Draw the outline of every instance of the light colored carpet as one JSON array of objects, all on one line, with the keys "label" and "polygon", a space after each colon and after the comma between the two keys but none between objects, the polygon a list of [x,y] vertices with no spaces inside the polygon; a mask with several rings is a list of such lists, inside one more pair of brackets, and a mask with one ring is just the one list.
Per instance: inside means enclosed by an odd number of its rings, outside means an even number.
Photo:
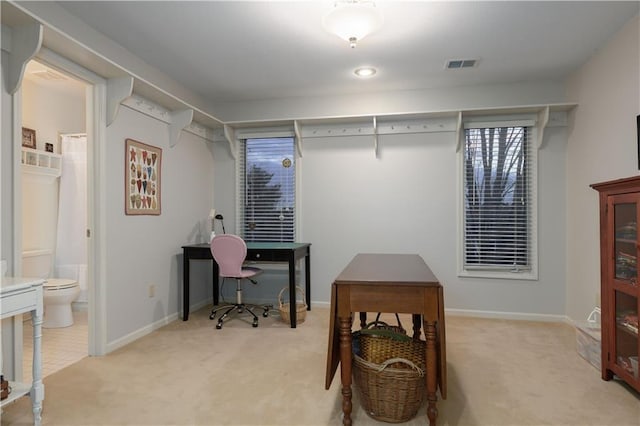
[{"label": "light colored carpet", "polygon": [[[260,328],[252,328],[249,322],[234,320],[217,330],[206,309],[193,313],[187,323],[179,320],[107,356],[87,358],[46,378],[43,425],[341,425],[341,399],[338,372],[329,391],[324,389],[329,309],[314,307],[297,329],[290,329],[276,317],[260,318]],[[618,381],[603,382],[598,371],[576,353],[574,329],[565,324],[479,319],[447,316],[448,399],[438,403],[438,425],[576,425],[640,426],[640,395]],[[4,409],[2,426],[32,424],[29,398],[23,398]],[[353,421],[355,425],[384,425],[365,415],[354,391]],[[405,425],[423,425],[427,422],[424,405],[416,417]],[[402,317],[404,326],[410,329],[410,319]]]}]

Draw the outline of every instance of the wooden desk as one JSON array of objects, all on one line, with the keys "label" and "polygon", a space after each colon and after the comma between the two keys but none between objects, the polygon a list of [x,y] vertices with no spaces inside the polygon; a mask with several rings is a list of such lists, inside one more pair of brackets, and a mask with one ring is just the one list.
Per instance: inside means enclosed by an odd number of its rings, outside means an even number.
[{"label": "wooden desk", "polygon": [[44,386],[42,382],[41,353],[41,343],[43,315],[43,279],[31,278],[2,277],[0,288],[0,305],[1,309],[0,316],[3,319],[29,312],[31,313],[33,333],[32,383],[10,382],[12,390],[7,399],[1,401],[0,407],[10,403],[22,396],[29,394],[32,401],[32,406],[34,425],[41,425],[41,419],[42,403],[44,399]]},{"label": "wooden desk", "polygon": [[[305,258],[305,295],[307,310],[310,310],[311,303],[310,288],[310,243],[251,242],[247,242],[247,261],[266,262],[277,262],[288,263],[289,291],[289,300],[296,301],[295,267],[298,260]],[[190,259],[205,259],[212,260],[213,274],[213,297],[214,305],[218,305],[219,295],[218,278],[219,274],[218,265],[213,259],[209,243],[183,245],[183,320],[187,322],[189,313],[189,278]],[[296,304],[291,302],[290,307],[291,328],[296,328],[297,320]]]},{"label": "wooden desk", "polygon": [[[351,344],[352,312],[385,312],[413,314],[413,324],[414,338],[419,338],[422,318],[426,343],[426,375],[427,415],[431,426],[435,426],[438,412],[436,407],[437,397],[436,392],[439,387],[442,399],[446,399],[446,369],[445,326],[443,288],[424,261],[420,256],[407,254],[358,254],[354,258],[335,280],[332,287],[331,313],[325,386],[328,390],[338,367],[338,363],[341,367],[343,425],[351,425],[352,399],[352,348]],[[361,315],[361,327],[365,326],[366,316]]]}]

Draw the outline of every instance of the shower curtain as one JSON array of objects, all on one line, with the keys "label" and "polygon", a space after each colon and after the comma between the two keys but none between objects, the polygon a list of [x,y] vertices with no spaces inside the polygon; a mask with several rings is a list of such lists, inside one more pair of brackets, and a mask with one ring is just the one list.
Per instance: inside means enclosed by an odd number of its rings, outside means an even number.
[{"label": "shower curtain", "polygon": [[80,286],[80,294],[77,301],[88,302],[87,285],[87,246],[85,233],[87,228],[86,220],[87,216],[87,158],[86,135],[73,134],[61,135],[62,170],[59,189],[59,203],[55,259],[55,273],[57,277],[77,280]]}]

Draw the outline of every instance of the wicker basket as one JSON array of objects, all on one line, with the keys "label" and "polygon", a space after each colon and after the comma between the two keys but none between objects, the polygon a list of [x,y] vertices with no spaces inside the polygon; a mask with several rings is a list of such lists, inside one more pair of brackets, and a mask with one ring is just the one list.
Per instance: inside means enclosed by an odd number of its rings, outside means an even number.
[{"label": "wicker basket", "polygon": [[[410,361],[402,358],[392,358],[381,364],[375,364],[367,361],[353,353],[353,372],[355,386],[360,397],[363,408],[368,415],[377,420],[393,423],[405,422],[415,417],[423,401],[425,390],[424,370],[420,368]],[[406,368],[395,368],[396,365],[404,365]]]},{"label": "wicker basket", "polygon": [[[413,339],[405,335],[390,330],[370,329],[364,329],[354,333],[353,338],[357,340],[357,354],[367,361],[376,364],[381,364],[390,359],[395,358],[401,358],[409,361],[424,370],[426,366],[426,347],[425,341],[421,340]],[[393,365],[394,368],[410,368],[404,362],[397,365]]]},{"label": "wicker basket", "polygon": [[[296,285],[296,293],[300,293],[302,297],[302,301],[295,301],[296,305],[296,323],[299,324],[305,321],[306,317],[307,307],[305,300],[305,294],[302,288]],[[290,302],[283,302],[282,296],[285,291],[290,288],[287,286],[282,288],[278,295],[278,299],[280,315],[283,321],[290,324],[291,323],[290,312]]]}]

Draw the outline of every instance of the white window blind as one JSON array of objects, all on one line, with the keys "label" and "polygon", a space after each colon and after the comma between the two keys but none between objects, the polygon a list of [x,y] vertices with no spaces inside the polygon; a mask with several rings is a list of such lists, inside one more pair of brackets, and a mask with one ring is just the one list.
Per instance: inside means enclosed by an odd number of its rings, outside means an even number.
[{"label": "white window blind", "polygon": [[531,137],[532,129],[526,126],[500,124],[500,126],[488,127],[466,126],[463,162],[463,181],[464,201],[463,224],[464,233],[463,244],[463,269],[468,270],[485,270],[517,272],[531,272],[535,256],[535,236],[536,176],[536,151]]},{"label": "white window blind", "polygon": [[282,138],[254,138],[244,139],[240,141],[241,158],[237,166],[238,180],[238,226],[245,241],[258,242],[264,241],[293,242],[295,234],[295,171],[294,138],[286,137]]}]

